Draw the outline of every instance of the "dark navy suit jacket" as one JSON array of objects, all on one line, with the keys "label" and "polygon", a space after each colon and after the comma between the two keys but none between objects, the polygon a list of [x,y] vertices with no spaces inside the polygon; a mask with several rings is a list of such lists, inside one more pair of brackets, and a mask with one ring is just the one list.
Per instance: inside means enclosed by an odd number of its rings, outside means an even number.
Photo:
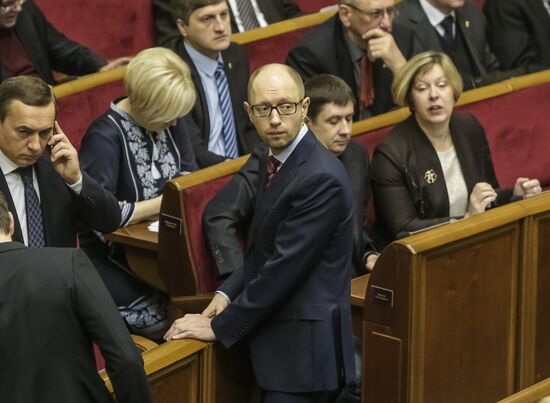
[{"label": "dark navy suit jacket", "polygon": [[274,177],[269,187],[265,188],[267,152],[260,157],[259,193],[250,229],[244,264],[229,277],[220,289],[228,295],[232,302],[222,313],[213,319],[212,326],[217,338],[224,346],[229,347],[247,335],[254,372],[259,385],[265,390],[289,392],[305,392],[337,389],[343,372],[349,382],[354,376],[350,306],[350,278],[353,241],[353,196],[347,175],[340,161],[308,132]]},{"label": "dark navy suit jacket", "polygon": [[[81,225],[80,229],[90,228],[107,233],[114,231],[118,228],[121,218],[118,203],[114,196],[105,190],[86,174],[82,172],[83,178],[82,191],[78,196],[69,188],[54,169],[49,159],[49,154],[45,153],[38,160],[35,165],[40,194],[46,246],[67,247],[76,247],[77,233],[77,224]],[[9,209],[13,214],[15,222],[15,232],[13,237],[14,241],[24,242],[14,203],[3,173],[0,177],[0,189],[4,194],[7,200]]]}]

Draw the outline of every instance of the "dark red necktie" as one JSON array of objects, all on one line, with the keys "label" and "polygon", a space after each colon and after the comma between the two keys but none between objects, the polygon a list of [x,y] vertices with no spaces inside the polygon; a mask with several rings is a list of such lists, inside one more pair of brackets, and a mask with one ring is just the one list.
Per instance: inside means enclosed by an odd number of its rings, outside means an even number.
[{"label": "dark red necktie", "polygon": [[373,103],[374,97],[374,89],[372,63],[368,60],[368,56],[365,54],[361,60],[361,71],[360,94],[360,111],[370,107]]},{"label": "dark red necktie", "polygon": [[267,165],[267,171],[266,182],[265,186],[268,187],[277,171],[278,166],[280,165],[280,161],[277,160],[274,156],[270,155],[268,158]]}]

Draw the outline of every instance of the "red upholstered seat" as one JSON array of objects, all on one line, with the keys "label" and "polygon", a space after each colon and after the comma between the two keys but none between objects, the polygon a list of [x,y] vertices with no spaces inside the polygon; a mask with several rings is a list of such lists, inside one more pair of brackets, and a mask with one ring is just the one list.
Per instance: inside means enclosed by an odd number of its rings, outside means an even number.
[{"label": "red upholstered seat", "polygon": [[328,6],[335,5],[337,1],[333,0],[295,0],[295,2],[300,8],[304,13],[313,13],[317,12],[321,9]]},{"label": "red upholstered seat", "polygon": [[60,98],[57,102],[58,106],[58,121],[63,131],[78,151],[82,139],[88,127],[97,117],[106,112],[112,100],[117,97],[125,94],[124,86],[122,80],[119,80],[111,83],[93,88],[86,91]]}]

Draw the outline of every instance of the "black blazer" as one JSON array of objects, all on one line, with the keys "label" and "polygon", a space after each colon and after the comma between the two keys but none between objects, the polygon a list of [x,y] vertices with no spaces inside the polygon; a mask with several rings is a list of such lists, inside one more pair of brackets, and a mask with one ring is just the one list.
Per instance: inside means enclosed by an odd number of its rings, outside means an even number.
[{"label": "black blazer", "polygon": [[[38,160],[35,165],[40,195],[46,246],[67,247],[76,247],[77,229],[91,228],[101,232],[108,233],[117,230],[121,220],[120,211],[117,201],[112,194],[106,191],[89,176],[82,171],[83,181],[82,190],[79,197],[72,191],[54,169],[50,161],[48,153],[44,153]],[[0,177],[0,189],[4,194],[7,200],[9,209],[13,214],[15,222],[15,231],[13,239],[19,242],[23,242],[23,238],[15,207],[3,173]]]},{"label": "black blazer", "polygon": [[[355,95],[356,99],[359,99],[359,89],[356,82],[353,63],[345,37],[345,31],[339,17],[335,15],[319,26],[305,34],[287,56],[286,63],[297,70],[305,81],[317,74],[326,73],[336,75],[345,81],[350,87]],[[384,113],[395,107],[391,93],[391,85],[393,78],[392,71],[384,67],[382,59],[374,62],[373,71],[375,98],[371,108],[373,115]],[[396,43],[407,60],[417,52],[413,34],[406,28],[394,26],[392,33]],[[356,112],[355,119],[359,116]]]},{"label": "black blazer", "polygon": [[[224,50],[222,54],[230,92],[237,133],[239,155],[249,154],[261,141],[244,108],[244,103],[247,99],[247,85],[249,77],[249,63],[244,49],[239,45],[231,43],[228,49]],[[197,68],[185,48],[182,36],[173,44],[173,50],[189,65],[197,93],[197,100],[192,110],[184,119],[189,130],[190,137],[197,163],[202,168],[222,162],[227,158],[208,151],[208,143],[210,128],[210,122],[205,91]]]},{"label": "black blazer", "polygon": [[[274,177],[269,187],[260,187],[254,214],[250,228],[244,263],[224,283],[221,288],[231,299],[231,304],[211,322],[216,337],[227,348],[247,336],[254,373],[259,384],[265,391],[306,392],[337,389],[343,370],[348,382],[354,377],[354,371],[350,307],[350,284],[353,220],[353,196],[345,170],[340,162],[308,132]],[[260,158],[259,183],[265,183],[267,151]]]},{"label": "black blazer", "polygon": [[498,58],[503,68],[509,69],[523,66],[529,72],[550,68],[550,16],[543,4],[543,0],[485,0],[484,9],[488,23],[488,41],[493,51]]},{"label": "black blazer", "polygon": [[[34,68],[43,80],[52,85],[56,83],[52,74],[52,69],[69,75],[83,75],[97,72],[106,62],[105,60],[85,47],[68,39],[51,25],[32,0],[27,0],[22,6],[22,11],[18,14],[15,29],[17,34],[31,61]],[[0,81],[6,78],[0,61]],[[0,55],[4,59],[10,55]]]},{"label": "black blazer", "polygon": [[114,401],[97,372],[92,344],[97,343],[106,361],[106,368],[114,388],[118,403],[147,403],[152,401],[141,358],[121,318],[115,305],[92,264],[81,250],[62,248],[28,248],[17,242],[0,243],[0,305],[2,309],[2,319],[0,323],[0,351],[2,355],[2,364],[0,368],[0,392],[3,401],[25,403],[39,402],[46,403],[69,402],[106,403]]},{"label": "black blazer", "polygon": [[[160,46],[167,46],[181,35],[178,29],[173,16],[170,0],[153,0],[153,9],[156,32],[156,43]],[[259,7],[265,18],[267,23],[270,24],[287,19],[296,17],[303,14],[293,0],[256,0]],[[232,31],[235,33],[239,32],[232,16],[231,21]],[[230,11],[231,13],[231,7],[228,7]]]},{"label": "black blazer", "polygon": [[[430,141],[417,124],[415,117],[411,116],[396,126],[375,149],[371,169],[371,174],[377,221],[376,228],[378,233],[383,232],[386,241],[391,241],[410,232],[448,221],[449,217],[449,199],[442,169],[437,154]],[[450,123],[451,136],[466,184],[469,195],[477,182],[487,182],[498,190],[499,186],[493,167],[489,146],[483,129],[473,115],[465,113],[453,113]],[[512,189],[499,189],[495,205],[501,205],[509,202],[512,196]],[[425,178],[425,173],[432,169],[437,176],[435,182],[429,184]]]},{"label": "black blazer", "polygon": [[[265,145],[256,148],[249,159],[226,186],[218,192],[206,206],[203,217],[203,226],[210,249],[215,262],[218,275],[225,276],[231,273],[243,263],[243,253],[238,234],[245,236],[253,214],[258,186],[260,154],[265,150]],[[354,206],[353,235],[353,277],[366,273],[362,256],[369,251],[377,251],[376,246],[368,234],[366,227],[366,204],[370,194],[369,168],[368,153],[361,145],[351,141],[345,151],[338,157],[342,163],[348,175],[353,193]]]},{"label": "black blazer", "polygon": [[[486,37],[486,22],[483,13],[477,5],[470,0],[466,0],[464,6],[455,10],[456,22],[456,27],[463,35],[466,49],[470,57],[472,71],[478,73],[473,77],[463,76],[466,87],[471,88],[476,86],[475,79],[479,77],[484,76],[499,69],[498,60],[489,48]],[[413,32],[416,39],[423,51],[431,50],[443,52],[438,33],[428,19],[418,0],[404,0],[397,5],[398,14],[394,24],[406,27]]]}]

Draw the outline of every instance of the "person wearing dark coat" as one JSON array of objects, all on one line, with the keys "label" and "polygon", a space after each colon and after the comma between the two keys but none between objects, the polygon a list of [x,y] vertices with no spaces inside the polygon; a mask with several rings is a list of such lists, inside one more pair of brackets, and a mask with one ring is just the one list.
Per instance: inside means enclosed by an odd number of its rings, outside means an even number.
[{"label": "person wearing dark coat", "polygon": [[488,24],[487,37],[492,50],[499,60],[503,69],[508,69],[522,67],[529,73],[550,68],[550,5],[547,0],[485,0],[484,9]]},{"label": "person wearing dark coat", "polygon": [[460,75],[447,54],[435,52],[423,52],[409,61],[397,76],[393,86],[393,92],[396,103],[411,108],[412,115],[393,129],[375,149],[372,164],[372,183],[377,219],[377,229],[383,233],[387,242],[425,228],[482,213],[489,208],[500,206],[513,200],[540,193],[541,189],[538,179],[518,178],[513,189],[500,189],[493,166],[488,142],[483,129],[475,117],[470,114],[453,112],[455,103],[463,90]]},{"label": "person wearing dark coat", "polygon": [[117,311],[116,307],[91,263],[80,249],[68,248],[31,248],[11,239],[14,229],[13,214],[9,212],[5,196],[0,191],[0,311],[2,319],[0,323],[2,363],[0,370],[0,393],[4,402],[30,403],[38,401],[45,403],[72,402],[106,403],[114,400],[97,371],[92,343],[96,343],[104,356],[107,370],[118,403],[151,403],[151,396],[141,357]]},{"label": "person wearing dark coat", "polygon": [[79,76],[112,69],[128,62],[128,58],[116,59],[110,63],[86,47],[69,39],[57,30],[46,18],[32,0],[14,0],[7,9],[0,12],[0,81],[12,76],[23,75],[35,75],[40,77],[49,84],[57,84],[52,71],[60,72],[70,76]]},{"label": "person wearing dark coat", "polygon": [[[172,42],[169,47],[189,65],[197,94],[197,100],[191,112],[185,117],[197,163],[202,168],[250,153],[254,147],[261,142],[242,105],[246,99],[246,85],[249,75],[249,64],[244,48],[230,41],[229,9],[225,1],[220,0],[214,4],[205,0],[190,2],[183,0],[176,0],[174,11],[181,35],[177,40]],[[212,23],[204,19],[212,17]]]},{"label": "person wearing dark coat", "polygon": [[317,74],[333,74],[343,79],[352,90],[357,100],[357,105],[354,119],[357,120],[384,113],[395,107],[391,97],[391,83],[394,75],[405,62],[409,58],[419,51],[412,32],[405,28],[393,24],[395,13],[394,0],[384,0],[385,9],[377,9],[375,15],[370,16],[373,8],[372,0],[362,0],[358,1],[341,1],[338,6],[338,13],[325,22],[304,35],[290,51],[285,62],[297,70],[305,81]]}]

